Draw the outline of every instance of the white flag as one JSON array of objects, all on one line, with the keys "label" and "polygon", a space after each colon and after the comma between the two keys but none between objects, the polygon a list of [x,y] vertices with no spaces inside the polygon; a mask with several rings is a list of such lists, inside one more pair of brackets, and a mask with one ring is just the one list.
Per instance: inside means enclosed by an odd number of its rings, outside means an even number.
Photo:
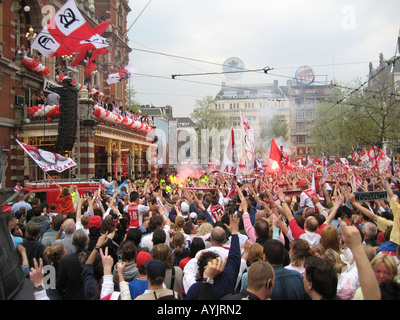
[{"label": "white flag", "polygon": [[59,172],[59,173],[76,166],[76,164],[71,158],[63,156],[59,154],[43,150],[16,140],[17,142],[23,149],[35,162],[42,170],[46,171],[55,171]]},{"label": "white flag", "polygon": [[239,166],[237,162],[237,156],[235,150],[235,146],[234,133],[232,128],[229,140],[227,145],[225,149],[224,158],[223,162],[220,168],[220,173],[222,173],[235,176],[238,174]]},{"label": "white flag", "polygon": [[243,114],[244,113],[240,112],[241,121],[241,125],[243,134],[245,150],[246,157],[249,162],[253,162],[255,157],[255,150],[254,133],[251,129],[247,119]]},{"label": "white flag", "polygon": [[120,70],[116,73],[109,74],[107,80],[105,81],[109,84],[117,83],[121,81],[127,80],[133,76],[133,74],[137,73],[137,70],[134,68],[127,66],[126,67]]}]

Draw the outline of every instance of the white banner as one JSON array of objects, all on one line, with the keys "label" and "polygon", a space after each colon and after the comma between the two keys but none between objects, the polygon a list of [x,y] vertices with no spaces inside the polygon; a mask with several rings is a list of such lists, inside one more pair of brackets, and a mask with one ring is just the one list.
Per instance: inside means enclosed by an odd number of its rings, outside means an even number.
[{"label": "white banner", "polygon": [[35,162],[42,170],[46,171],[55,171],[59,172],[59,173],[76,166],[76,164],[71,158],[63,156],[59,154],[43,150],[16,140],[17,142],[23,149]]},{"label": "white banner", "polygon": [[237,156],[235,150],[235,146],[234,133],[232,128],[231,130],[231,134],[227,145],[225,149],[224,158],[223,162],[220,168],[220,173],[222,173],[235,176],[238,174],[239,166],[237,162]]},{"label": "white banner", "polygon": [[244,113],[240,112],[241,124],[243,135],[245,150],[246,157],[248,161],[253,162],[255,157],[255,148],[254,133],[251,129],[247,119],[243,114]]}]

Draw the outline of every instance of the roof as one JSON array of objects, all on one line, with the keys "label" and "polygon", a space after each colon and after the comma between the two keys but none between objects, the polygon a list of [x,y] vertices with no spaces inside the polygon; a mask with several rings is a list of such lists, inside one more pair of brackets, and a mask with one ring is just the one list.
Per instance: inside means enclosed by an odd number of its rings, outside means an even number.
[{"label": "roof", "polygon": [[221,89],[216,96],[216,99],[220,100],[229,99],[246,99],[253,98],[257,99],[280,98],[287,98],[288,94],[288,90],[287,87],[277,85],[276,83],[266,84],[242,85],[225,85],[223,82]]}]

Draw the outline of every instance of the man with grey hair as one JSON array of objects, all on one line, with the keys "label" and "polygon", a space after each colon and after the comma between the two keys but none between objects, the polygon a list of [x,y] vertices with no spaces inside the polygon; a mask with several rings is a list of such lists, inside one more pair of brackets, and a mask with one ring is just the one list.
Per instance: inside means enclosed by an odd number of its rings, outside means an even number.
[{"label": "man with grey hair", "polygon": [[71,218],[69,218],[65,220],[57,234],[56,239],[53,244],[55,244],[59,243],[63,244],[65,248],[67,251],[67,255],[68,255],[75,252],[76,250],[72,242],[72,238],[76,228],[75,221]]},{"label": "man with grey hair", "polygon": [[373,247],[379,247],[380,243],[381,244],[377,239],[376,237],[378,232],[376,224],[372,222],[366,222],[362,227],[362,231],[364,235],[364,244],[369,245]]}]

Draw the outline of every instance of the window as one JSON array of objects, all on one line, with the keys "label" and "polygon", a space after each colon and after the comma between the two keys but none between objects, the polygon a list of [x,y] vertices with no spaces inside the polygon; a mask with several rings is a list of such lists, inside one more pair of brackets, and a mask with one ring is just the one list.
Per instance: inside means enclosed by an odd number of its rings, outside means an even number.
[{"label": "window", "polygon": [[306,140],[306,136],[304,135],[300,135],[298,136],[294,136],[293,139],[293,143],[298,144],[305,144]]},{"label": "window", "polygon": [[304,119],[304,110],[302,109],[300,110],[296,110],[296,119]]},{"label": "window", "polygon": [[305,130],[305,123],[303,122],[296,122],[296,131],[299,132],[304,132]]},{"label": "window", "polygon": [[306,109],[305,114],[306,118],[308,119],[312,119],[314,116],[314,110],[312,109]]},{"label": "window", "polygon": [[315,104],[315,98],[306,98],[306,104]]},{"label": "window", "polygon": [[295,105],[301,105],[303,102],[303,98],[295,98]]}]

